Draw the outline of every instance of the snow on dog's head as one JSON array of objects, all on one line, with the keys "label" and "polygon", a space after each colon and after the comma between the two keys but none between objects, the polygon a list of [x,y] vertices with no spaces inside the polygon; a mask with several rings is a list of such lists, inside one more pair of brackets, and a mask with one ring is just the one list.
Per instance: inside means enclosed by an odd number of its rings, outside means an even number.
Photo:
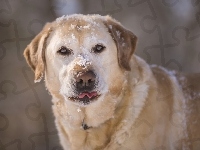
[{"label": "snow on dog's head", "polygon": [[[51,94],[58,97],[64,97],[65,101],[70,101],[76,104],[86,106],[90,104],[103,101],[108,96],[117,97],[121,94],[126,77],[125,76],[125,72],[130,70],[129,62],[135,48],[136,38],[131,32],[123,28],[119,23],[108,16],[104,17],[97,15],[73,15],[69,16],[64,16],[45,26],[43,30],[32,42],[27,48],[25,52],[25,56],[29,64],[35,72],[35,80],[39,79],[44,72],[46,85]],[[30,59],[30,53],[33,53],[35,58]],[[39,50],[33,50],[36,46]]]}]

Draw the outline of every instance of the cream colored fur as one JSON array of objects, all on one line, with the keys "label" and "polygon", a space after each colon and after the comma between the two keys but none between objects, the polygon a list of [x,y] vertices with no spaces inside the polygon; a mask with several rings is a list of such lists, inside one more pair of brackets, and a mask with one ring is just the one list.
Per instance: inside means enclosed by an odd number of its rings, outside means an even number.
[{"label": "cream colored fur", "polygon": [[[65,150],[159,150],[172,150],[183,149],[187,150],[192,149],[196,150],[200,149],[200,135],[199,122],[200,94],[199,75],[187,76],[181,74],[168,71],[161,67],[149,66],[145,61],[133,54],[135,47],[136,37],[119,23],[108,16],[104,17],[97,15],[73,15],[60,18],[46,26],[43,30],[32,42],[26,49],[24,54],[29,65],[35,72],[35,80],[39,81],[44,73],[46,86],[51,94],[53,103],[53,110],[61,144]],[[92,68],[95,72],[99,81],[97,88],[100,96],[97,100],[85,105],[79,102],[73,102],[67,98],[75,94],[71,84],[76,72],[88,70]],[[65,46],[74,51],[70,56],[64,56],[58,55],[57,51],[61,46]],[[91,48],[98,43],[103,44],[106,48],[101,54],[95,54],[91,52]],[[82,123],[89,125],[89,129],[83,130]],[[192,92],[196,92],[196,96],[193,95],[188,99]]]}]

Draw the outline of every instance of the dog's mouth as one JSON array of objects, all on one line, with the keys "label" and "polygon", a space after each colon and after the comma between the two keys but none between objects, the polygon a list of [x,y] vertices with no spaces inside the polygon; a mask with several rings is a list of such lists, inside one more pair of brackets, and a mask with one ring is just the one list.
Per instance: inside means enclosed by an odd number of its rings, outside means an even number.
[{"label": "dog's mouth", "polygon": [[79,93],[77,96],[69,97],[69,99],[75,102],[77,102],[81,103],[85,105],[87,105],[96,100],[97,100],[97,98],[101,95],[97,93],[99,92],[94,91],[90,92],[86,91],[85,92]]},{"label": "dog's mouth", "polygon": [[81,99],[85,97],[89,98],[90,99],[97,96],[98,95],[97,92],[84,92],[80,93],[78,97],[80,98],[78,99]]}]

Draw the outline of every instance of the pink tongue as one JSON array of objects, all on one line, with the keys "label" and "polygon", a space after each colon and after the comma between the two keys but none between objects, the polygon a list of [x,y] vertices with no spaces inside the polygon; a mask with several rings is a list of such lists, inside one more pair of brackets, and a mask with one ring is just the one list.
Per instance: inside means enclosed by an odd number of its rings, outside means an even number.
[{"label": "pink tongue", "polygon": [[90,98],[97,96],[97,92],[90,92],[92,93],[86,92],[81,93],[78,97],[80,98],[84,98],[86,95],[89,99]]}]

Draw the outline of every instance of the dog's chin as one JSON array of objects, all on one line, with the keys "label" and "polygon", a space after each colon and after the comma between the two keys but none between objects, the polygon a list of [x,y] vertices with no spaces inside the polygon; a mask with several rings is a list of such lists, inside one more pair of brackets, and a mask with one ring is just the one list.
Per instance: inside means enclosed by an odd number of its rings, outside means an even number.
[{"label": "dog's chin", "polygon": [[88,105],[96,101],[97,101],[100,96],[100,94],[97,94],[97,95],[90,97],[86,96],[79,98],[81,97],[77,95],[77,96],[68,97],[69,100],[76,103],[76,104],[81,105],[87,106]]}]

